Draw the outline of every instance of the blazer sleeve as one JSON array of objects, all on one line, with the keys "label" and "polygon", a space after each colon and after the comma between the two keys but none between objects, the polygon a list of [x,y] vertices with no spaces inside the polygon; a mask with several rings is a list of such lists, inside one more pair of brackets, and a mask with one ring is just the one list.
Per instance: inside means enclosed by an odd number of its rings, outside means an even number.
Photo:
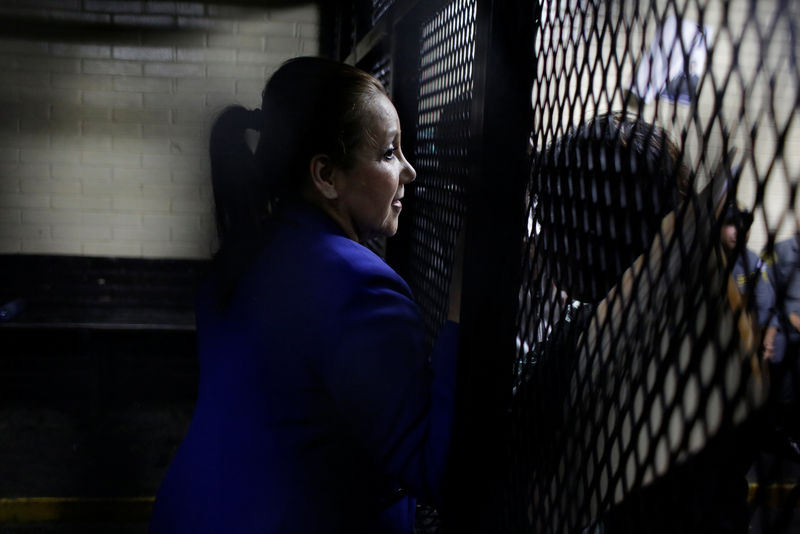
[{"label": "blazer sleeve", "polygon": [[319,363],[324,381],[350,430],[384,474],[396,478],[411,494],[434,504],[440,501],[440,487],[450,445],[453,414],[458,329],[455,323],[446,324],[437,341],[430,363],[424,345],[424,329],[419,311],[405,283],[389,268],[366,273],[358,271],[355,280],[349,280],[350,294],[333,323],[337,325],[336,340]]}]

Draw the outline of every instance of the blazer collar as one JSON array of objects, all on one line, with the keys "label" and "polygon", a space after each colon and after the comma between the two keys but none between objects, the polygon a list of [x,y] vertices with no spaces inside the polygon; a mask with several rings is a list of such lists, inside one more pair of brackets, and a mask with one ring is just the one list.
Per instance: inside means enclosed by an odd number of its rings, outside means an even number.
[{"label": "blazer collar", "polygon": [[285,202],[281,209],[279,219],[295,224],[301,227],[308,228],[320,232],[348,237],[338,223],[320,209],[307,202],[300,200],[293,200]]}]

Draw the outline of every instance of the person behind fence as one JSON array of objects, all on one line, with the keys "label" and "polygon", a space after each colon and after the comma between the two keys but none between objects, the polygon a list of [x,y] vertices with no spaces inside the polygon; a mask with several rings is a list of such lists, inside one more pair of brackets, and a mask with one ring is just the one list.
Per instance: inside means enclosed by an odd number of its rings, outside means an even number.
[{"label": "person behind fence", "polygon": [[[577,363],[579,341],[588,327],[597,306],[619,282],[624,272],[649,249],[666,215],[678,207],[688,193],[688,170],[680,164],[677,151],[664,130],[631,114],[611,113],[584,122],[535,155],[531,187],[530,285],[546,289],[537,293],[537,298],[550,299],[543,304],[533,303],[531,308],[542,310],[528,327],[531,332],[541,332],[519,366],[512,412],[519,410],[518,419],[529,422],[530,446],[525,468],[546,487],[531,490],[533,497],[546,494],[550,478],[559,475],[546,473],[560,464],[552,455],[560,452],[551,445],[554,436],[562,435],[569,422],[564,420],[562,402],[569,397],[572,386],[570,378]],[[618,203],[621,197],[630,200],[623,210]],[[535,410],[536,418],[524,417],[531,410]],[[547,507],[542,503],[537,513],[544,514]]]},{"label": "person behind fence", "polygon": [[[660,228],[663,217],[678,207],[688,195],[688,169],[678,161],[678,150],[663,129],[630,114],[612,113],[599,116],[572,129],[536,157],[529,228],[541,227],[531,238],[527,268],[534,272],[532,279],[542,288],[536,295],[537,300],[544,300],[542,311],[528,330],[532,335],[531,347],[520,364],[515,391],[534,366],[558,358],[558,353],[574,351],[573,346],[590,319],[596,304],[603,300],[637,258],[647,251]],[[627,204],[626,209],[619,209],[618,198],[637,199],[647,205]],[[541,304],[532,302],[533,309]]]},{"label": "person behind fence", "polygon": [[800,393],[800,232],[793,236],[776,243],[772,254],[767,255],[769,265],[768,272],[775,289],[779,324],[774,339],[774,351],[764,357],[769,361],[771,381],[771,397],[777,450],[787,455],[796,461],[800,461],[800,413],[798,413],[798,397]]},{"label": "person behind fence", "polygon": [[[552,385],[560,382],[546,378],[557,368],[566,369],[560,360],[573,352],[596,307],[620,281],[623,274],[649,248],[660,229],[663,218],[681,205],[689,194],[689,171],[679,160],[679,151],[663,129],[631,114],[610,112],[580,124],[535,157],[532,188],[529,255],[532,284],[546,289],[537,293],[538,299],[549,299],[542,306],[546,311],[533,319],[538,323],[528,329],[534,332],[547,332],[535,338],[520,370],[517,386],[528,379],[531,371]],[[621,198],[629,200],[623,209],[618,202]]]},{"label": "person behind fence", "polygon": [[[535,361],[527,390],[545,390],[555,398],[568,398],[574,359],[590,320],[605,321],[596,314],[613,298],[628,291],[622,288],[624,272],[638,272],[635,267],[659,239],[666,216],[680,211],[692,194],[688,168],[681,162],[680,151],[663,129],[629,114],[618,113],[599,116],[570,131],[539,156],[533,172],[537,194],[536,217],[542,228],[534,243],[540,271],[574,302],[550,332],[546,343],[538,345],[531,360]],[[635,489],[603,516],[602,525],[605,533],[650,532],[745,532],[748,522],[746,505],[747,487],[744,475],[751,459],[748,445],[719,439],[700,454],[683,462],[649,485]],[[557,409],[539,411],[544,421],[534,427],[537,436],[558,435],[562,424]],[[654,356],[640,351],[660,350],[638,341],[616,339],[614,343],[638,347],[640,361],[649,362]],[[541,473],[547,460],[533,465]],[[517,401],[526,402],[524,390]]]},{"label": "person behind fence", "polygon": [[[429,363],[419,310],[405,281],[362,243],[374,236],[395,234],[406,188],[416,174],[402,152],[399,117],[378,80],[354,67],[321,58],[298,58],[284,63],[265,85],[261,111],[232,106],[220,114],[211,131],[210,152],[220,245],[210,276],[198,296],[197,329],[200,366],[199,391],[193,419],[157,494],[150,526],[151,533],[412,533],[416,497],[438,503],[449,446],[457,345],[458,283],[452,282],[450,320],[441,331]],[[261,132],[254,155],[245,142],[245,129]]]},{"label": "person behind fence", "polygon": [[572,299],[594,304],[607,297],[610,290],[618,284],[622,275],[650,246],[659,232],[663,218],[682,204],[689,194],[689,171],[679,160],[679,151],[663,129],[630,114],[613,113],[600,116],[580,125],[551,146],[538,164],[539,190],[536,218],[542,228],[536,239],[536,252],[554,283]]},{"label": "person behind fence", "polygon": [[746,308],[754,312],[759,326],[763,331],[763,342],[764,358],[771,359],[774,351],[774,341],[779,323],[775,308],[775,291],[769,277],[767,263],[759,255],[747,248],[753,216],[748,210],[741,208],[734,202],[729,202],[721,219],[720,242],[730,264],[731,275],[736,287],[744,299]]}]

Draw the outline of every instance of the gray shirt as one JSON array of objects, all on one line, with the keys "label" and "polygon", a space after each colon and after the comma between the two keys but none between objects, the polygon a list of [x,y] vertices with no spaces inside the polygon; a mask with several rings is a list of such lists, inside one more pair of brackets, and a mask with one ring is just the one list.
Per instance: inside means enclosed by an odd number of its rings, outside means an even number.
[{"label": "gray shirt", "polygon": [[758,321],[761,326],[778,326],[778,320],[776,306],[776,295],[768,274],[767,264],[753,251],[745,249],[744,253],[737,256],[731,274],[739,292],[749,298],[757,313]]}]

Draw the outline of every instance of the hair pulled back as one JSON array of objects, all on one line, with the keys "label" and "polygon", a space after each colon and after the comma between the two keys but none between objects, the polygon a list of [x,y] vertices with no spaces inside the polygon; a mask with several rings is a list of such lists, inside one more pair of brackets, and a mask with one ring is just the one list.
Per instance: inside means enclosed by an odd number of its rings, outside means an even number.
[{"label": "hair pulled back", "polygon": [[575,299],[594,301],[601,299],[638,255],[647,250],[660,229],[663,217],[683,203],[689,193],[689,170],[680,162],[680,151],[662,128],[629,114],[614,113],[599,116],[573,129],[537,156],[534,176],[537,199],[536,218],[543,228],[536,247],[542,250],[559,284]]},{"label": "hair pulled back", "polygon": [[[375,78],[355,67],[324,58],[300,57],[285,62],[271,77],[263,90],[261,110],[248,110],[241,106],[229,106],[217,118],[211,129],[210,142],[211,173],[220,246],[216,258],[228,291],[232,289],[241,272],[259,249],[267,232],[270,218],[283,200],[297,198],[307,182],[310,159],[317,154],[327,154],[339,167],[348,168],[353,164],[353,152],[365,135],[365,108],[371,99],[385,94],[383,87]],[[257,130],[260,134],[254,154],[245,141],[245,130]]]}]

